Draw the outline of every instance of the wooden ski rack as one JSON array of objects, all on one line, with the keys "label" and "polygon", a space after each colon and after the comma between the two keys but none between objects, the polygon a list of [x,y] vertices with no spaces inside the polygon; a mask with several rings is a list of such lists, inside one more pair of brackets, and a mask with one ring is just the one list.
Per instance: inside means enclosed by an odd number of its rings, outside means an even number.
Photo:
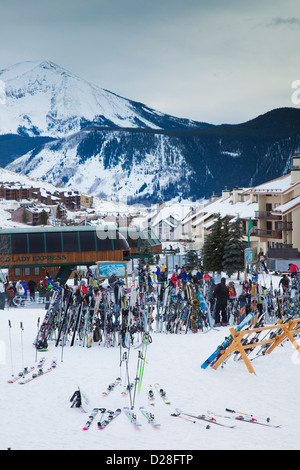
[{"label": "wooden ski rack", "polygon": [[[248,329],[237,332],[232,328],[230,328],[230,332],[233,338],[232,342],[222,353],[219,359],[212,367],[213,369],[217,369],[232,352],[239,352],[247,367],[249,372],[256,375],[251,363],[245,351],[246,349],[259,347],[266,344],[270,344],[264,354],[269,354],[280,344],[286,339],[289,339],[300,355],[300,346],[294,337],[295,335],[300,334],[300,318],[296,318],[284,323],[280,319],[276,325]],[[265,340],[244,345],[240,343],[244,336],[255,333],[270,330],[268,331],[277,330],[281,330],[272,338],[268,338]]]}]

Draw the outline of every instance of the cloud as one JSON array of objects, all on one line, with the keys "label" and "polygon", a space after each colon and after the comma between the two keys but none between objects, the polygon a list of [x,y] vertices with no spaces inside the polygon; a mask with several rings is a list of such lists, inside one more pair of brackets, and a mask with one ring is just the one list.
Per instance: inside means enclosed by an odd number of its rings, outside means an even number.
[{"label": "cloud", "polygon": [[300,28],[300,19],[295,17],[283,18],[285,17],[276,17],[272,19],[272,21],[266,26],[284,26]]}]

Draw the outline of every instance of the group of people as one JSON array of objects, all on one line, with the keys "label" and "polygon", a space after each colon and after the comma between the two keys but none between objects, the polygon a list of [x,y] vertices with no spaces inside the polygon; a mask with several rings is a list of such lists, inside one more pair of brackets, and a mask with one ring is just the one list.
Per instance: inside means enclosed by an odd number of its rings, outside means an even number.
[{"label": "group of people", "polygon": [[8,306],[13,306],[13,300],[15,296],[27,296],[28,292],[30,296],[33,300],[34,299],[36,288],[36,283],[34,280],[30,279],[27,284],[24,280],[4,281],[0,281],[0,309],[4,309],[5,304],[5,300],[7,300]]}]

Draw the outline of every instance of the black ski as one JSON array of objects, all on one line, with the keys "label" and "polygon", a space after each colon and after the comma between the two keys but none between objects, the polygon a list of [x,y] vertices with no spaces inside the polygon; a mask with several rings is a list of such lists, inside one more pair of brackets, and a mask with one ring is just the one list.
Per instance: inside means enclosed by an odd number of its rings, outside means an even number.
[{"label": "black ski", "polygon": [[105,419],[98,422],[98,429],[102,430],[110,424],[111,422],[112,421],[121,414],[121,409],[119,408],[114,411],[109,410],[105,410],[108,415]]},{"label": "black ski", "polygon": [[82,429],[86,431],[89,429],[92,423],[97,415],[99,411],[99,408],[93,408],[93,409],[90,414],[87,421]]}]

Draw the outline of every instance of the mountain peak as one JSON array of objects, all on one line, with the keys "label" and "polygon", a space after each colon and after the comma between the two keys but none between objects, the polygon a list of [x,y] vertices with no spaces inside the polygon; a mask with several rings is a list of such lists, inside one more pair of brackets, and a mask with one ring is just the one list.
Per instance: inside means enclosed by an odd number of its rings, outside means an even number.
[{"label": "mountain peak", "polygon": [[181,119],[169,116],[149,108],[145,105],[126,99],[92,84],[78,77],[50,60],[21,62],[0,71],[0,79],[5,82],[6,99],[0,110],[0,134],[14,134],[34,136],[64,137],[80,131],[84,127],[91,125],[110,127],[118,127],[163,129],[201,127],[201,124],[187,119]]}]

